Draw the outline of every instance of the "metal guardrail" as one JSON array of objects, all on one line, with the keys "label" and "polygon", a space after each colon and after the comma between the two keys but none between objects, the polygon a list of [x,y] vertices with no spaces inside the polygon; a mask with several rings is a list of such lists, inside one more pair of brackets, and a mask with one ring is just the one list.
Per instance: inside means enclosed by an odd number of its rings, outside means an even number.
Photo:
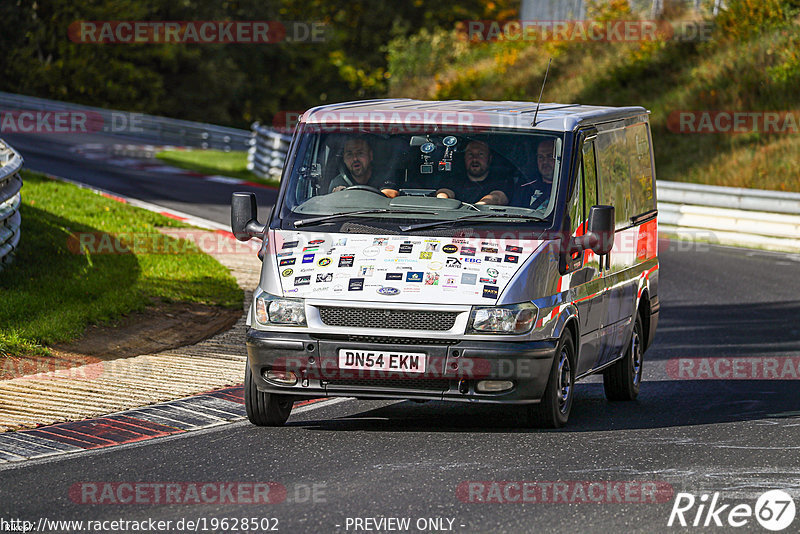
[{"label": "metal guardrail", "polygon": [[98,132],[143,140],[156,144],[174,145],[223,150],[248,150],[252,142],[252,135],[250,131],[202,123],[131,112],[112,110],[10,93],[0,92],[0,108],[4,111],[64,111],[85,113],[87,133]]},{"label": "metal guardrail", "polygon": [[23,164],[22,156],[0,139],[0,272],[12,260],[21,237],[21,219],[19,208],[21,201],[20,190],[22,186],[22,179],[19,173]]},{"label": "metal guardrail", "polygon": [[253,143],[248,152],[248,161],[247,168],[254,173],[262,178],[280,180],[291,137],[292,136],[274,131],[255,122],[252,126]]},{"label": "metal guardrail", "polygon": [[658,181],[657,186],[659,217],[659,231],[690,239],[699,239],[726,244],[781,251],[800,252],[800,193],[794,193]]}]

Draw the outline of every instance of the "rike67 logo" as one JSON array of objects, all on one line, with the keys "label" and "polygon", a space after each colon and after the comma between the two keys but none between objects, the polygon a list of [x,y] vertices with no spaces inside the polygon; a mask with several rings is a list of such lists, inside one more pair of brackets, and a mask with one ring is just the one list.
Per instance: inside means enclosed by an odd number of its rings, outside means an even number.
[{"label": "rike67 logo", "polygon": [[731,504],[720,504],[719,499],[720,495],[717,491],[713,495],[703,494],[698,498],[694,494],[681,492],[677,494],[670,515],[667,526],[720,527],[740,527],[749,526],[748,531],[754,526],[753,519],[762,527],[771,531],[782,531],[791,525],[795,518],[796,512],[794,500],[791,495],[781,490],[770,490],[761,495],[757,500],[754,507],[747,503]]}]

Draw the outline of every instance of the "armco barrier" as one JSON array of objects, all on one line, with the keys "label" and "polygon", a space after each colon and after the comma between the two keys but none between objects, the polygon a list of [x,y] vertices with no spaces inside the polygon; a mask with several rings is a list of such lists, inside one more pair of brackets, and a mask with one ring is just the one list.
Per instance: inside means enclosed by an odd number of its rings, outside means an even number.
[{"label": "armco barrier", "polygon": [[0,92],[0,111],[58,111],[85,112],[88,118],[87,125],[91,130],[145,141],[157,144],[174,145],[223,150],[246,150],[250,148],[253,136],[250,131],[138,113],[117,111],[22,95]]},{"label": "armco barrier", "polygon": [[705,237],[718,243],[792,252],[800,252],[800,193],[794,193],[657,181],[659,219],[659,231],[687,238]]},{"label": "armco barrier", "polygon": [[22,186],[22,180],[19,174],[23,161],[21,156],[0,139],[0,271],[11,261],[20,239],[21,231],[21,218],[19,210],[21,199],[20,190]]},{"label": "armco barrier", "polygon": [[290,141],[291,136],[277,132],[263,126],[257,122],[252,125],[253,142],[248,152],[248,170],[263,178],[279,180],[282,172]]}]

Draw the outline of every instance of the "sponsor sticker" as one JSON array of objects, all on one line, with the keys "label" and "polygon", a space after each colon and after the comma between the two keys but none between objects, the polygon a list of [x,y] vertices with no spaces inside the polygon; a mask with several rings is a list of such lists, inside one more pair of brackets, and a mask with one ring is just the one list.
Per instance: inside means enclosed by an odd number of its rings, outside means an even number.
[{"label": "sponsor sticker", "polygon": [[359,272],[361,276],[369,277],[373,276],[374,272],[374,266],[372,265],[365,265],[360,267]]},{"label": "sponsor sticker", "polygon": [[316,246],[307,246],[303,248],[303,252],[318,252],[320,249],[320,247]]},{"label": "sponsor sticker", "polygon": [[311,277],[309,276],[299,276],[294,278],[294,286],[309,285]]},{"label": "sponsor sticker", "polygon": [[331,258],[327,257],[320,258],[317,263],[320,267],[324,267],[328,266],[331,262]]},{"label": "sponsor sticker", "polygon": [[324,243],[326,241],[323,239],[318,239],[307,242],[310,245],[316,245]]},{"label": "sponsor sticker", "polygon": [[406,282],[422,282],[423,280],[423,272],[412,271],[407,273],[406,274]]},{"label": "sponsor sticker", "polygon": [[486,256],[484,259],[484,261],[496,263],[500,263],[502,262],[502,258],[493,256]]},{"label": "sponsor sticker", "polygon": [[413,244],[408,243],[404,243],[399,245],[399,253],[404,254],[411,253],[413,250]]},{"label": "sponsor sticker", "polygon": [[439,277],[439,273],[435,272],[427,272],[426,274],[425,281],[425,285],[429,285],[438,286],[440,275]]},{"label": "sponsor sticker", "polygon": [[288,249],[295,248],[298,246],[299,242],[297,241],[288,241],[283,243],[282,248],[283,249]]},{"label": "sponsor sticker", "polygon": [[403,274],[401,273],[386,273],[385,278],[387,281],[390,280],[402,280],[403,278]]},{"label": "sponsor sticker", "polygon": [[359,291],[363,290],[364,282],[364,278],[353,278],[349,280],[348,287],[348,291]]},{"label": "sponsor sticker", "polygon": [[476,285],[477,281],[477,274],[471,273],[462,273],[461,280],[461,284],[466,285]]},{"label": "sponsor sticker", "polygon": [[499,272],[497,269],[493,268],[487,268],[487,274],[489,277],[496,278],[499,276]]},{"label": "sponsor sticker", "polygon": [[438,240],[437,242],[426,242],[426,248],[425,250],[429,252],[434,252],[436,251],[439,244]]},{"label": "sponsor sticker", "polygon": [[463,256],[474,256],[476,252],[476,248],[475,247],[467,246],[462,246],[461,249],[460,255]]},{"label": "sponsor sticker", "polygon": [[446,266],[452,268],[459,268],[463,267],[461,262],[458,258],[454,257],[448,257],[446,261]]},{"label": "sponsor sticker", "polygon": [[371,246],[366,248],[361,252],[367,257],[373,257],[377,256],[380,252],[380,248],[376,246]]},{"label": "sponsor sticker", "polygon": [[377,293],[384,295],[394,296],[400,293],[400,290],[396,288],[383,286],[377,289]]},{"label": "sponsor sticker", "polygon": [[488,298],[497,299],[499,292],[499,287],[490,285],[484,285],[482,295],[483,298]]},{"label": "sponsor sticker", "polygon": [[452,244],[446,244],[442,249],[442,251],[448,254],[454,254],[458,251],[458,247],[456,245]]},{"label": "sponsor sticker", "polygon": [[468,257],[464,258],[465,263],[478,264],[479,264],[483,261],[482,260],[478,258],[477,258]]},{"label": "sponsor sticker", "polygon": [[345,246],[347,242],[347,238],[338,238],[333,244],[334,247]]},{"label": "sponsor sticker", "polygon": [[496,284],[497,282],[496,278],[484,277],[482,277],[478,280],[482,283],[489,284]]},{"label": "sponsor sticker", "polygon": [[439,270],[443,267],[443,263],[439,261],[434,261],[429,263],[429,269],[433,271]]},{"label": "sponsor sticker", "polygon": [[490,247],[485,246],[481,247],[481,253],[497,254],[499,250],[495,247]]},{"label": "sponsor sticker", "polygon": [[309,263],[313,263],[315,256],[315,254],[305,254],[302,259],[302,263],[304,264]]},{"label": "sponsor sticker", "polygon": [[294,271],[290,268],[289,268],[282,270],[281,274],[283,277],[287,277],[292,275]]},{"label": "sponsor sticker", "polygon": [[422,252],[420,252],[420,254],[419,258],[425,260],[430,260],[432,257],[433,252],[424,251]]},{"label": "sponsor sticker", "polygon": [[342,255],[339,260],[338,265],[338,267],[352,267],[354,264],[354,255]]},{"label": "sponsor sticker", "polygon": [[281,259],[279,263],[280,266],[294,265],[295,264],[296,258],[284,258],[286,259]]},{"label": "sponsor sticker", "polygon": [[506,252],[509,252],[518,254],[522,253],[522,247],[518,246],[507,245],[506,248]]},{"label": "sponsor sticker", "polygon": [[373,238],[373,246],[383,246],[387,243],[388,239],[388,238],[383,237]]},{"label": "sponsor sticker", "polygon": [[324,283],[331,282],[333,279],[333,273],[325,273],[323,274],[317,274],[316,277],[316,282],[319,283]]},{"label": "sponsor sticker", "polygon": [[518,263],[518,257],[519,256],[506,254],[504,257],[504,262],[510,263],[514,263],[514,264]]}]

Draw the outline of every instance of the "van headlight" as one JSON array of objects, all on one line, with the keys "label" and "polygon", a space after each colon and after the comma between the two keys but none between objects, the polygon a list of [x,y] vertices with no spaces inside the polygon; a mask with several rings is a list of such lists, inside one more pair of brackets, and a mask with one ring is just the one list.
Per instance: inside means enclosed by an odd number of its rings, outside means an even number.
[{"label": "van headlight", "polygon": [[301,299],[290,299],[277,297],[263,292],[256,300],[256,320],[263,325],[283,325],[306,326],[306,319],[304,309],[304,301]]},{"label": "van headlight", "polygon": [[471,312],[467,329],[467,333],[480,334],[524,334],[531,330],[537,318],[538,308],[529,302],[519,304],[500,306],[473,306]]}]

